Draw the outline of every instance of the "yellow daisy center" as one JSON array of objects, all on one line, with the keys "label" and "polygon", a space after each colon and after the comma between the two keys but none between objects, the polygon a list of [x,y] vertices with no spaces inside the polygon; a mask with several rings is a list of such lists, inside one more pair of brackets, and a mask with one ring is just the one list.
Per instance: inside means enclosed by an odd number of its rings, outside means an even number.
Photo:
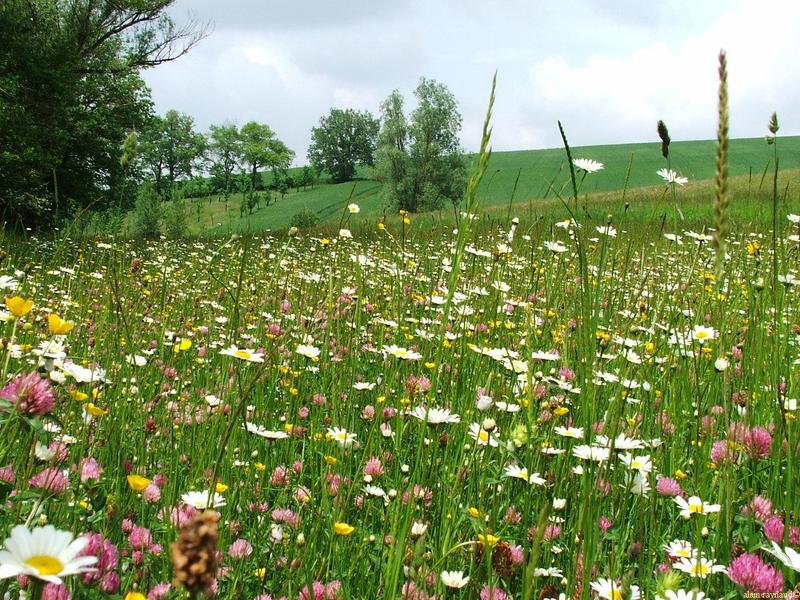
[{"label": "yellow daisy center", "polygon": [[696,338],[700,339],[704,339],[708,337],[708,333],[705,331],[701,331],[703,330],[695,332]]},{"label": "yellow daisy center", "polygon": [[49,576],[61,573],[64,568],[63,563],[56,557],[45,555],[36,555],[27,559],[24,563],[36,570],[40,576]]},{"label": "yellow daisy center", "polygon": [[706,564],[699,563],[692,567],[692,573],[696,575],[702,575],[710,573],[710,569]]},{"label": "yellow daisy center", "polygon": [[247,360],[251,358],[251,353],[245,350],[237,350],[234,354],[236,358]]},{"label": "yellow daisy center", "polygon": [[483,442],[488,442],[489,440],[489,434],[485,431],[481,430],[478,435],[478,438]]},{"label": "yellow daisy center", "polygon": [[690,512],[697,513],[701,513],[703,512],[703,508],[702,504],[695,504],[693,503],[688,506]]},{"label": "yellow daisy center", "polygon": [[616,589],[612,589],[611,596],[613,600],[623,600],[623,597],[621,591]]}]

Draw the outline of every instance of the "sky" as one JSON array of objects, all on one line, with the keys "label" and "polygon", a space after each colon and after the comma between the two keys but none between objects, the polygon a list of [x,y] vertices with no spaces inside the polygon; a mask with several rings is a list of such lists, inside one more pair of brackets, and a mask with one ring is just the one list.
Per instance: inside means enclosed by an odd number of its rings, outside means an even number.
[{"label": "sky", "polygon": [[332,107],[368,110],[377,116],[381,102],[396,88],[405,95],[407,109],[413,108],[413,91],[422,75],[445,84],[456,97],[463,120],[461,139],[465,151],[478,149],[493,73],[498,75],[492,142],[495,151],[559,147],[558,119],[563,121],[571,146],[656,141],[656,121],[665,120],[673,140],[708,139],[716,137],[717,55],[723,47],[728,57],[731,137],[764,136],[770,114],[778,112],[782,135],[800,134],[800,78],[794,76],[800,49],[800,1],[781,0],[379,0],[176,0],[169,12],[177,24],[194,17],[211,25],[211,34],[181,59],[144,72],[159,114],[174,109],[192,116],[200,132],[212,124],[266,122],[297,154],[295,164],[305,164],[311,129]]}]

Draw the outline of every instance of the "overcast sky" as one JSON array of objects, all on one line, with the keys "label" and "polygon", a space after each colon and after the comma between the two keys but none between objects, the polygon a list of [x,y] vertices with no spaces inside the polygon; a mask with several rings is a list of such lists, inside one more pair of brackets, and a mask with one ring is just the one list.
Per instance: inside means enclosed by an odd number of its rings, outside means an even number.
[{"label": "overcast sky", "polygon": [[800,45],[800,3],[796,0],[526,0],[176,0],[171,13],[179,24],[190,14],[213,25],[213,33],[183,58],[145,72],[159,114],[173,108],[193,116],[200,131],[224,121],[240,125],[251,120],[268,123],[297,154],[296,164],[304,164],[312,126],[332,107],[367,109],[378,115],[380,102],[397,87],[412,107],[412,93],[421,75],[444,82],[457,98],[463,118],[462,143],[466,150],[477,149],[493,71],[498,70],[493,142],[496,151],[560,146],[556,120],[562,119],[572,145],[656,141],[655,124],[659,118],[667,122],[673,140],[715,138],[716,120],[717,53],[723,47],[728,53],[732,137],[763,136],[770,113],[777,110],[784,134],[800,133],[800,78],[796,77]]}]

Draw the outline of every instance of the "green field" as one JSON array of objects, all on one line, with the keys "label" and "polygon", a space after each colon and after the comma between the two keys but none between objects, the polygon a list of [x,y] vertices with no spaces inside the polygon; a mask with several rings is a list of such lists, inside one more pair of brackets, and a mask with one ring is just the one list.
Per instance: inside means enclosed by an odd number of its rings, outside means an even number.
[{"label": "green field", "polygon": [[[240,196],[233,195],[226,206],[217,196],[191,201],[190,224],[191,232],[215,235],[233,232],[275,230],[288,227],[293,215],[304,209],[316,212],[322,224],[336,225],[349,198],[361,206],[361,216],[379,217],[395,214],[393,207],[385,206],[380,197],[380,184],[370,178],[370,169],[361,169],[358,181],[340,184],[321,183],[305,190],[294,190],[268,207],[264,207],[241,219],[239,215]],[[483,207],[507,207],[513,195],[516,210],[535,212],[549,204],[541,200],[567,194],[566,187],[569,183],[564,151],[560,149],[495,152],[478,196]],[[577,147],[572,149],[574,157],[589,158],[603,162],[605,169],[586,178],[580,191],[593,195],[623,190],[630,165],[628,184],[629,189],[652,188],[655,195],[662,193],[665,186],[656,171],[666,165],[660,151],[660,143],[646,143]],[[765,170],[771,168],[773,148],[767,145],[762,137],[732,140],[730,146],[729,166],[731,176],[740,176],[739,185],[761,188]],[[715,141],[676,141],[671,144],[671,167],[691,180],[678,194],[697,189],[698,182],[714,178]],[[779,138],[779,159],[781,169],[800,168],[800,136]],[[436,218],[433,213],[424,218]]]}]

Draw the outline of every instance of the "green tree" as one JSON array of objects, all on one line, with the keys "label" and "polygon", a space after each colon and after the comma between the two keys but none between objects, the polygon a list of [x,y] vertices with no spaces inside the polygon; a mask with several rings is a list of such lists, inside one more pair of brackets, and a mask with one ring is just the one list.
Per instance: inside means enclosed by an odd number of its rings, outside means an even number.
[{"label": "green tree", "polygon": [[193,171],[198,168],[204,156],[207,144],[205,136],[194,131],[194,123],[191,116],[170,109],[163,118],[155,116],[141,135],[140,156],[144,169],[152,177],[158,193],[173,192],[176,182],[191,178]]},{"label": "green tree", "polygon": [[241,128],[240,133],[242,144],[242,157],[250,172],[252,189],[260,189],[258,178],[259,168],[271,168],[275,174],[288,169],[294,157],[294,153],[280,140],[268,125],[255,122],[248,122]]},{"label": "green tree", "polygon": [[234,173],[241,163],[243,154],[242,141],[237,125],[211,125],[209,135],[209,148],[212,165],[210,171],[227,197],[232,189],[232,179]]},{"label": "green tree", "polygon": [[398,208],[414,212],[423,209],[439,208],[446,201],[455,205],[461,200],[466,180],[466,168],[458,137],[462,121],[455,98],[445,85],[422,77],[414,93],[417,100],[417,107],[407,119],[403,110],[403,98],[396,89],[381,105],[382,126],[379,138],[377,156],[377,176],[383,184],[383,196]]},{"label": "green tree", "polygon": [[321,118],[318,126],[311,129],[312,140],[307,156],[312,165],[317,169],[327,171],[337,183],[350,180],[355,174],[357,164],[373,165],[378,134],[380,123],[367,111],[362,112],[351,109],[344,110],[333,108],[328,115]]},{"label": "green tree", "polygon": [[193,23],[178,29],[165,13],[174,0],[3,0],[0,4],[0,190],[0,215],[30,225],[46,225],[66,215],[69,209],[91,206],[102,209],[121,195],[115,192],[123,179],[123,169],[119,161],[127,133],[142,129],[153,109],[149,93],[139,74],[140,70],[179,58],[204,35],[204,29]]}]

